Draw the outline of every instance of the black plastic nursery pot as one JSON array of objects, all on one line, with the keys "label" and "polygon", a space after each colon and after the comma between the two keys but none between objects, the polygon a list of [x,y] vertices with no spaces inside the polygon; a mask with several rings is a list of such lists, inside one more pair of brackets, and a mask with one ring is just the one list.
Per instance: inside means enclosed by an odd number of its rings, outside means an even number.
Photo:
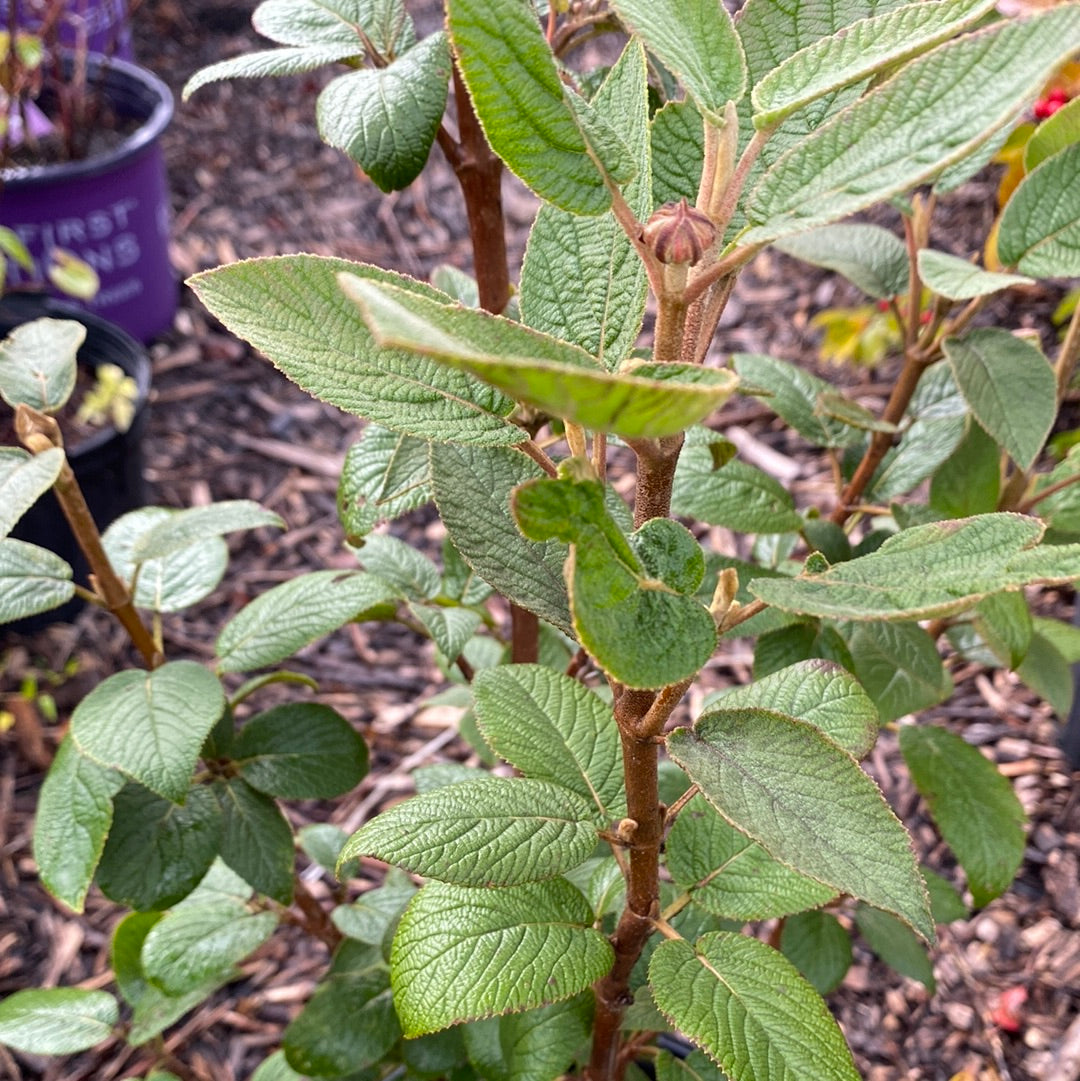
[{"label": "black plastic nursery pot", "polygon": [[[35,263],[34,282],[44,281],[51,250],[59,248],[73,253],[97,270],[102,287],[93,299],[79,305],[116,324],[142,342],[169,328],[178,304],[178,285],[169,260],[169,197],[160,138],[173,114],[173,98],[167,86],[150,72],[128,62],[91,55],[88,60],[89,82],[100,87],[118,117],[135,121],[139,126],[111,149],[79,161],[7,168],[0,172],[0,224],[11,228],[28,248]],[[27,275],[17,267],[8,267],[13,284],[27,279]]]},{"label": "black plastic nursery pot", "polygon": [[[143,473],[142,441],[147,423],[152,364],[144,347],[121,329],[92,314],[45,296],[12,294],[0,301],[0,339],[21,324],[40,317],[78,319],[87,329],[87,337],[76,358],[79,364],[94,373],[100,364],[114,363],[135,379],[137,390],[134,419],[125,432],[106,426],[79,443],[64,448],[97,525],[102,530],[121,515],[146,503]],[[87,585],[88,567],[52,492],[46,493],[19,522],[10,535],[51,550],[73,566],[76,581]],[[0,626],[0,630],[31,633],[57,621],[71,620],[85,603],[76,597],[59,608]]]}]

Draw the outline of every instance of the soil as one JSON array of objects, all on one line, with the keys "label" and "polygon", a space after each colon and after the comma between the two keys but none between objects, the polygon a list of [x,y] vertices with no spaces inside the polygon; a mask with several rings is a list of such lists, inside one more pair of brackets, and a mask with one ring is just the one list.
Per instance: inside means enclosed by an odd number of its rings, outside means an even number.
[{"label": "soil", "polygon": [[[1080,1073],[1080,786],[1058,749],[1059,721],[1009,674],[959,667],[955,699],[934,715],[995,759],[1012,782],[1031,818],[1024,866],[1008,894],[944,931],[935,952],[936,994],[888,969],[857,942],[855,964],[830,1003],[854,1049],[859,1070],[872,1081],[1076,1081]],[[154,345],[155,396],[148,447],[148,477],[158,504],[179,507],[232,498],[253,498],[287,519],[287,533],[259,530],[230,541],[232,564],[224,586],[191,613],[163,620],[162,631],[168,655],[210,659],[217,628],[253,596],[301,570],[350,566],[335,511],[335,474],[361,423],[307,397],[218,325],[185,290],[174,330]],[[471,270],[459,199],[451,174],[437,155],[412,189],[385,198],[343,158],[320,142],[312,120],[319,74],[274,82],[214,84],[179,109],[165,140],[175,210],[173,258],[181,276],[239,258],[303,250],[369,261],[425,276],[440,262]],[[29,986],[109,987],[109,936],[122,913],[94,891],[80,919],[50,899],[36,881],[30,847],[33,807],[45,766],[76,701],[130,654],[124,637],[101,612],[88,611],[77,622],[25,639],[2,638],[3,690],[11,693],[31,674],[55,704],[58,723],[37,724],[49,710],[18,705],[15,727],[0,736],[0,995]],[[362,730],[372,749],[372,771],[355,792],[331,804],[309,802],[288,807],[294,824],[327,820],[351,831],[382,806],[412,792],[409,769],[448,758],[470,761],[451,707],[416,707],[446,685],[422,640],[398,626],[365,623],[302,651],[294,667],[319,680],[319,696]],[[187,1081],[247,1081],[309,994],[326,961],[326,948],[288,926],[241,966],[240,978],[165,1033],[159,1062]],[[766,352],[811,363],[813,312],[856,299],[832,280],[773,254],[751,266],[725,315],[717,349]],[[137,57],[177,90],[196,68],[260,45],[247,24],[253,2],[145,0],[136,25]],[[830,498],[830,469],[774,423],[768,410],[746,400],[731,407],[726,419],[743,456],[781,477],[806,502]],[[14,1081],[107,1081],[145,1073],[156,1053],[114,1043],[59,1063],[0,1050],[0,1077]],[[867,764],[900,817],[912,827],[921,859],[959,885],[963,879],[933,827],[887,732]],[[993,181],[983,180],[949,208],[937,243],[963,252],[966,237],[981,236]],[[1041,289],[1011,298],[1003,315],[1008,326],[1044,326],[1059,294]],[[536,201],[509,178],[504,189],[518,261]],[[833,372],[874,408],[889,391],[888,373]],[[708,677],[717,685],[748,679],[750,654],[735,648],[712,661]],[[398,534],[435,550],[441,529],[430,512],[421,511],[394,525]],[[1069,592],[1045,591],[1039,606],[1067,619],[1074,600]],[[310,865],[301,872],[312,894],[329,901],[333,884]],[[430,4],[409,3],[426,33],[439,21]],[[365,863],[351,893],[378,882],[379,867]]]}]

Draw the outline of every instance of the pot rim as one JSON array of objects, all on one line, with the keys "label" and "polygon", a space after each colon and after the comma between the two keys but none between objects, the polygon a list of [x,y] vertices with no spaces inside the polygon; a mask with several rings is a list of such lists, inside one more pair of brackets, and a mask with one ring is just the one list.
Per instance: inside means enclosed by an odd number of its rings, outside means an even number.
[{"label": "pot rim", "polygon": [[115,147],[105,153],[91,156],[83,160],[28,166],[17,166],[0,170],[0,184],[5,188],[15,189],[70,182],[112,172],[137,157],[158,140],[175,112],[173,94],[163,80],[145,67],[123,60],[92,53],[86,59],[92,73],[102,75],[104,94],[115,96],[119,88],[125,86],[141,90],[154,99],[145,115],[136,114],[140,121],[139,128]]}]

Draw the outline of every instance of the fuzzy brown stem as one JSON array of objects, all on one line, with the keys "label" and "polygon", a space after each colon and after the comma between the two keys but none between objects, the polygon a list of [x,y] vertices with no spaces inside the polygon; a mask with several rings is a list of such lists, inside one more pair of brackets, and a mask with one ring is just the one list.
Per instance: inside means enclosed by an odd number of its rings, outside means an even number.
[{"label": "fuzzy brown stem", "polygon": [[333,952],[343,940],[343,935],[333,923],[328,914],[318,900],[298,876],[294,881],[294,902],[302,914],[301,926],[309,933],[320,940]]},{"label": "fuzzy brown stem", "polygon": [[668,516],[675,468],[683,442],[683,434],[679,434],[655,440],[626,440],[637,455],[637,483],[635,495],[634,516],[635,530],[651,518]]}]

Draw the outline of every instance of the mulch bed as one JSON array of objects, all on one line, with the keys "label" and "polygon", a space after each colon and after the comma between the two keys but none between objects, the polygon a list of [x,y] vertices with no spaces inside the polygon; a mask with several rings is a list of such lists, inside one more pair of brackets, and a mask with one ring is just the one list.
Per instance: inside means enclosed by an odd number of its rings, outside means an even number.
[{"label": "mulch bed", "polygon": [[[957,695],[937,716],[984,749],[1012,780],[1032,820],[1024,868],[1008,893],[971,919],[947,928],[935,953],[936,995],[887,969],[860,945],[845,984],[830,1000],[866,1077],[876,1081],[1076,1081],[1080,1074],[1080,788],[1057,748],[1058,722],[1007,673],[985,673],[957,671]],[[262,530],[231,541],[232,565],[222,588],[191,613],[163,620],[169,655],[209,659],[221,624],[255,595],[303,570],[351,566],[334,510],[337,469],[361,422],[306,396],[215,323],[186,290],[174,330],[153,347],[156,385],[146,470],[156,504],[179,507],[232,498],[254,499],[283,516],[288,532]],[[314,97],[322,76],[287,80],[214,85],[179,107],[166,141],[174,204],[174,261],[182,276],[234,259],[302,250],[364,260],[426,276],[441,261],[470,269],[457,186],[440,161],[406,192],[385,198],[340,155],[321,144],[312,121]],[[305,803],[288,808],[295,824],[326,820],[353,830],[381,806],[412,791],[408,772],[417,765],[470,755],[456,737],[456,710],[415,706],[446,685],[422,640],[398,626],[366,624],[304,650],[293,667],[319,680],[319,697],[357,724],[372,748],[372,772],[355,792],[333,804]],[[110,933],[122,913],[95,891],[81,919],[63,910],[39,887],[30,852],[33,806],[60,725],[48,725],[42,737],[24,715],[15,729],[0,736],[0,996],[30,986],[108,986]],[[241,977],[164,1035],[162,1063],[188,1081],[244,1081],[275,1045],[323,971],[326,948],[287,925],[241,969]],[[807,325],[814,310],[854,299],[829,280],[776,256],[764,256],[747,274],[724,321],[718,347],[806,358],[812,347]],[[29,672],[55,697],[61,723],[84,693],[128,655],[126,640],[101,613],[85,612],[76,623],[20,639],[0,634],[1,692],[14,691]],[[249,2],[144,0],[137,21],[138,57],[177,90],[197,67],[253,47]],[[735,404],[729,417],[742,454],[787,481],[808,502],[831,490],[830,474],[772,422],[769,412],[749,401]],[[145,1072],[155,1054],[114,1044],[61,1063],[0,1051],[0,1077],[14,1081],[107,1081]],[[962,880],[907,777],[891,734],[885,733],[867,764],[893,806],[913,830],[922,860],[957,882]],[[507,203],[518,258],[535,202],[515,181],[506,180]],[[397,533],[435,550],[441,527],[423,510],[394,526]],[[747,678],[750,656],[736,647],[710,666],[715,683]],[[1010,325],[1043,322],[1056,297],[1027,296]],[[329,900],[334,885],[313,866],[303,872],[311,891]],[[889,383],[875,378],[860,387],[864,402],[882,401]],[[1065,616],[1072,597],[1049,594],[1047,610]],[[1015,1002],[1018,988],[1027,994],[1012,1024],[1000,998]],[[941,244],[971,225],[961,208]],[[986,206],[986,189],[972,193],[969,215]],[[437,18],[425,4],[421,25],[426,33]],[[361,872],[369,885],[379,880],[374,864]],[[52,688],[44,685],[67,665],[69,673]]]}]

